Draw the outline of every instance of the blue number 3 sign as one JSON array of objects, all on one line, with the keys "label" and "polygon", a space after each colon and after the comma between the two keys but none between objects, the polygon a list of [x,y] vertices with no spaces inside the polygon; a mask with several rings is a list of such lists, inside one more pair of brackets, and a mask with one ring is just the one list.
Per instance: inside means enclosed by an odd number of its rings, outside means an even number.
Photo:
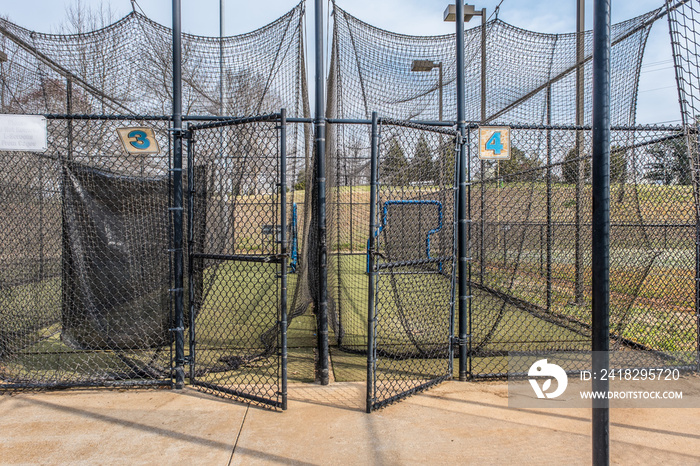
[{"label": "blue number 3 sign", "polygon": [[119,137],[126,152],[132,154],[158,154],[160,151],[153,129],[146,127],[132,127],[128,128],[118,128],[117,131]]},{"label": "blue number 3 sign", "polygon": [[144,150],[149,148],[151,144],[148,138],[148,136],[145,131],[139,130],[134,130],[130,132],[129,131],[128,136],[130,145],[137,149]]}]

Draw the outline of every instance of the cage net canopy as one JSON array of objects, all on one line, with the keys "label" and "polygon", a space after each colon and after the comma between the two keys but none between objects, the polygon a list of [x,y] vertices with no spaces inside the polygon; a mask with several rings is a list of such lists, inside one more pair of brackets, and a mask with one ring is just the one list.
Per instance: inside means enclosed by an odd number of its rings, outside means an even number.
[{"label": "cage net canopy", "polygon": [[[0,48],[8,55],[8,61],[2,64],[2,113],[66,113],[67,79],[72,80],[72,113],[87,114],[105,113],[162,115],[171,113],[172,91],[172,30],[158,24],[135,11],[117,22],[96,31],[70,35],[46,34],[29,30],[0,18]],[[222,39],[183,34],[182,43],[183,113],[194,115],[246,115],[276,112],[284,106],[290,116],[303,116],[302,82],[304,78],[302,32],[304,1],[281,18],[255,31]],[[219,101],[222,84],[224,100]]]},{"label": "cage net canopy", "polygon": [[[334,118],[369,118],[372,111],[377,111],[381,116],[403,119],[438,120],[440,116],[440,87],[442,91],[443,120],[456,120],[456,86],[455,35],[431,36],[409,36],[382,30],[361,21],[335,5],[333,43],[329,91],[329,110]],[[576,119],[577,34],[546,34],[523,30],[495,18],[485,25],[486,83],[485,91],[486,109],[485,121],[492,123],[542,124],[547,122],[547,96],[551,89],[551,124],[574,124]],[[611,121],[613,125],[632,125],[635,120],[637,89],[642,58],[649,31],[662,8],[612,26],[611,81]],[[482,31],[481,26],[465,31],[466,120],[481,121],[481,53]],[[592,99],[592,63],[593,33],[587,30],[583,40],[585,115],[584,124],[590,123]],[[430,62],[435,66],[432,70],[412,71],[415,59]],[[439,65],[443,76],[440,84]]]}]

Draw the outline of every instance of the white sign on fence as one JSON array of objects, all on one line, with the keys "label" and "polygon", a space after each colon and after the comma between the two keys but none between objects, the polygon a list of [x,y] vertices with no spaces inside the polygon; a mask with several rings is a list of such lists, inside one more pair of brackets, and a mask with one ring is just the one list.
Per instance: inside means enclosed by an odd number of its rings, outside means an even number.
[{"label": "white sign on fence", "polygon": [[47,147],[47,122],[45,116],[35,115],[26,115],[0,114],[0,150],[7,151],[19,151],[42,152],[46,151]]}]

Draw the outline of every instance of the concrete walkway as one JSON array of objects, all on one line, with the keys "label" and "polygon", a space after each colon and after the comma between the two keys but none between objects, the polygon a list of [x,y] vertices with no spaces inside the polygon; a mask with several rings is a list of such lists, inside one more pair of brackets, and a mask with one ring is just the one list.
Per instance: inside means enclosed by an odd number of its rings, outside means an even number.
[{"label": "concrete walkway", "polygon": [[[449,382],[370,415],[364,413],[364,383],[336,383],[329,386],[297,385],[290,387],[289,411],[277,412],[209,396],[193,390],[86,390],[0,396],[0,464],[182,464],[222,465],[233,464],[359,464],[363,465],[434,464],[590,464],[590,409],[522,410],[507,407],[507,386],[505,382],[477,383]],[[611,414],[611,456],[614,464],[700,464],[700,409],[612,409]]]}]

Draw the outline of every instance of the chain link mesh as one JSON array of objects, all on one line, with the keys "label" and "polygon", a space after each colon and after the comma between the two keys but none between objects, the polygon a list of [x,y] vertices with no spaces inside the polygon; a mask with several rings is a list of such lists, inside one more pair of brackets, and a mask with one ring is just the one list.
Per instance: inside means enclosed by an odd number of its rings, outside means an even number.
[{"label": "chain link mesh", "polygon": [[[85,385],[100,385],[130,381],[137,383],[156,383],[170,378],[170,330],[172,322],[169,306],[168,223],[169,188],[168,121],[85,119],[48,119],[49,146],[45,153],[3,152],[2,156],[10,169],[0,181],[3,202],[0,244],[2,318],[0,324],[0,388]],[[126,155],[117,136],[116,128],[146,125],[152,128],[161,150],[157,155]]]},{"label": "chain link mesh", "polygon": [[452,375],[451,325],[454,308],[455,272],[455,217],[456,194],[454,149],[456,133],[452,130],[441,130],[425,127],[410,127],[383,121],[380,127],[380,139],[377,165],[378,179],[375,227],[375,248],[368,253],[375,255],[374,270],[367,270],[375,284],[374,308],[373,387],[374,406],[378,407]]},{"label": "chain link mesh", "polygon": [[197,239],[190,248],[192,300],[191,351],[193,355],[192,383],[198,387],[258,401],[267,400],[280,404],[280,362],[278,357],[280,328],[280,261],[288,259],[280,257],[281,221],[279,122],[272,117],[262,117],[263,121],[236,124],[212,125],[193,129],[194,149],[194,172],[202,172],[201,184],[190,188],[193,192],[192,237]]},{"label": "chain link mesh", "polygon": [[[591,339],[591,148],[590,131],[545,127],[534,129],[513,129],[511,160],[482,162],[472,157],[473,180],[471,201],[473,269],[471,317],[471,346],[472,372],[475,376],[506,375],[508,368],[507,353],[515,351],[588,351]],[[695,228],[693,192],[685,156],[683,127],[630,127],[613,130],[611,139],[610,320],[612,350],[638,350],[640,362],[646,354],[684,352],[691,356],[698,343],[694,297],[695,253]],[[478,130],[472,130],[470,152],[478,153]],[[581,157],[576,157],[576,141],[581,136]],[[577,184],[583,193],[577,200]],[[689,364],[685,358],[674,363]]]}]

